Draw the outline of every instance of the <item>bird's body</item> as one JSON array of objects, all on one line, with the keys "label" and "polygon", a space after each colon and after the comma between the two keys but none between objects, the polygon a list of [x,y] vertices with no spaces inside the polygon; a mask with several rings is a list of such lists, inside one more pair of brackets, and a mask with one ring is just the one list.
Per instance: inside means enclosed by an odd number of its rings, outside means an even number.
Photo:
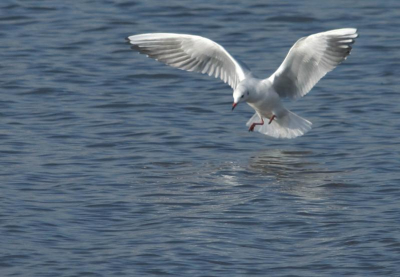
[{"label": "bird's body", "polygon": [[238,85],[244,85],[245,89],[249,91],[249,96],[247,100],[247,104],[251,106],[256,112],[256,113],[265,118],[271,118],[275,113],[275,115],[281,111],[282,111],[283,107],[281,103],[279,95],[275,92],[270,81],[256,78],[250,76],[243,81]]},{"label": "bird's body", "polygon": [[270,79],[259,79],[249,75],[246,79],[239,83],[237,90],[241,96],[241,91],[248,94],[246,101],[256,112],[246,125],[249,127],[249,131],[257,130],[261,133],[277,138],[293,138],[302,135],[311,129],[311,122],[300,117],[286,109],[281,101],[281,96],[276,92]]},{"label": "bird's body", "polygon": [[266,135],[278,138],[293,138],[304,134],[311,129],[311,122],[287,110],[281,102],[281,98],[296,98],[301,97],[308,93],[312,88],[325,74],[333,69],[349,55],[354,40],[357,36],[356,29],[346,28],[316,34],[299,39],[290,50],[286,58],[276,72],[266,79],[257,79],[245,64],[235,59],[220,45],[208,39],[199,36],[163,33],[146,34],[131,36],[127,38],[132,48],[170,66],[185,70],[206,73],[221,79],[229,84],[234,90],[233,95],[234,101],[232,111],[239,102],[247,102],[256,112],[247,123],[250,132],[255,130]]}]

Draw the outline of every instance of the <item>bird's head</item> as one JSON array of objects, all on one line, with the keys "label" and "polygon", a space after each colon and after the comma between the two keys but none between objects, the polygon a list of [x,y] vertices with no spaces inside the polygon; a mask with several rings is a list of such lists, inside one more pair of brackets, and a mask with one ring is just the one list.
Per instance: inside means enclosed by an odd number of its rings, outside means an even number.
[{"label": "bird's head", "polygon": [[245,86],[240,85],[234,90],[233,95],[234,102],[233,100],[232,111],[236,106],[237,104],[242,102],[246,102],[249,97],[250,94],[248,90]]}]

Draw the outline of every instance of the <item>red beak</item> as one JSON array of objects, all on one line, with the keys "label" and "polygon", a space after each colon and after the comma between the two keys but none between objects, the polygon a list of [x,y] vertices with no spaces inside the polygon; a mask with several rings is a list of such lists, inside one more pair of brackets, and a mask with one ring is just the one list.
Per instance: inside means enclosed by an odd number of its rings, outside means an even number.
[{"label": "red beak", "polygon": [[232,112],[234,109],[237,105],[237,103],[233,103],[232,108]]}]

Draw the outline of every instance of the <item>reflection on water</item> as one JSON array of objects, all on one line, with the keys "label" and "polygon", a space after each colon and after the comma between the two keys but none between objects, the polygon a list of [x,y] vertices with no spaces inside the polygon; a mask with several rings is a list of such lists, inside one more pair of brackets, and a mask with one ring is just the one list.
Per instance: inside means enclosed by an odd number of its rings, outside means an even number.
[{"label": "reflection on water", "polygon": [[261,152],[256,156],[251,157],[249,165],[251,169],[261,172],[266,175],[270,175],[275,176],[278,180],[283,179],[287,179],[293,177],[293,174],[300,173],[306,171],[310,167],[316,163],[307,162],[307,155],[311,155],[313,153],[310,151],[284,151],[277,149],[269,149]]},{"label": "reflection on water", "polygon": [[315,159],[315,154],[311,151],[291,151],[275,149],[269,149],[261,152],[255,156],[251,157],[249,163],[249,170],[259,175],[264,176],[270,180],[271,178],[274,180],[273,184],[279,187],[280,191],[305,197],[312,199],[319,198],[327,193],[326,187],[333,187],[342,186],[345,184],[335,181],[343,177],[344,171],[332,171],[322,164],[318,163],[319,159]]}]

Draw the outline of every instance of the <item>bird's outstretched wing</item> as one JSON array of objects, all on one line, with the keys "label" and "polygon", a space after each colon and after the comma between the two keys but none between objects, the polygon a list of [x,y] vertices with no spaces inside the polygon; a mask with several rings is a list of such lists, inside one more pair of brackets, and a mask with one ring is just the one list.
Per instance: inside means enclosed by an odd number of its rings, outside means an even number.
[{"label": "bird's outstretched wing", "polygon": [[200,36],[168,33],[151,33],[149,34],[134,35],[127,38],[133,49],[154,59],[176,68],[184,70],[198,72],[219,78],[230,85],[234,90],[239,82],[243,80],[250,71],[247,66],[233,58],[222,46],[211,40]]},{"label": "bird's outstretched wing", "polygon": [[272,83],[273,87],[280,97],[297,98],[306,95],[320,79],[344,60],[349,54],[356,37],[358,38],[357,29],[351,28],[344,28],[315,34],[299,39],[293,46],[277,71],[267,79]]}]

